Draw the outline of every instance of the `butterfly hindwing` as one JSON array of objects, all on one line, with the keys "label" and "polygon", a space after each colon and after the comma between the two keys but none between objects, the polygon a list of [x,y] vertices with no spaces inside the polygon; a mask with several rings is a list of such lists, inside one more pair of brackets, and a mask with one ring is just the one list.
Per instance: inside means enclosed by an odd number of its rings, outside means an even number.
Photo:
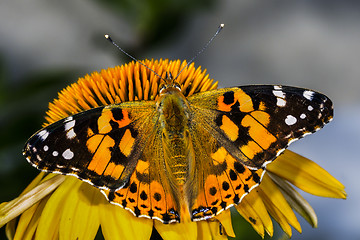
[{"label": "butterfly hindwing", "polygon": [[185,186],[186,194],[188,198],[192,220],[197,221],[210,218],[218,214],[233,205],[239,203],[248,192],[259,184],[264,171],[263,169],[255,170],[251,170],[233,157],[229,153],[210,132],[203,130],[204,124],[202,121],[192,126],[191,136],[193,144],[194,152],[196,152],[194,170],[190,172],[188,180]]},{"label": "butterfly hindwing", "polygon": [[[168,172],[164,169],[165,162],[169,160],[164,155],[164,151],[162,143],[162,135],[155,131],[149,138],[147,143],[134,171],[130,178],[128,183],[122,188],[116,191],[102,190],[110,201],[131,211],[136,217],[146,217],[159,220],[165,223],[180,222],[180,198],[177,186],[174,186],[171,182],[171,177]],[[161,129],[156,124],[157,129]]]},{"label": "butterfly hindwing", "polygon": [[97,187],[105,189],[118,189],[127,183],[130,176],[134,170],[145,144],[147,134],[153,130],[151,117],[155,107],[153,103],[138,102],[126,103],[128,104],[111,105],[97,108],[82,112],[66,118],[48,126],[33,135],[26,144],[24,150],[24,154],[29,162],[38,169],[50,172],[56,172],[68,175],[73,175]]}]

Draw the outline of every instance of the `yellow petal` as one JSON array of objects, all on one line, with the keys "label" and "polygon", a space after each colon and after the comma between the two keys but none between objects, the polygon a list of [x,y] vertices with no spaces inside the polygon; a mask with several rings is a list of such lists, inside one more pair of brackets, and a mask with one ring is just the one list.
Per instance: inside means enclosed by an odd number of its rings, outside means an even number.
[{"label": "yellow petal", "polygon": [[282,154],[273,162],[267,166],[267,170],[287,180],[304,191],[314,195],[325,197],[340,198],[346,198],[346,194],[343,185],[326,171],[314,162],[306,158],[291,151],[287,150]]},{"label": "yellow petal", "polygon": [[301,228],[299,223],[294,213],[275,183],[271,179],[266,173],[263,178],[262,182],[258,188],[258,191],[264,203],[266,208],[271,215],[280,225],[286,233],[287,233],[290,237],[292,233],[289,224],[293,226],[298,232],[301,232]]},{"label": "yellow petal", "polygon": [[35,212],[39,204],[38,202],[31,207],[24,211],[22,215],[20,216],[19,221],[17,225],[17,228],[15,233],[14,240],[19,239],[24,239],[24,237],[25,233],[33,215]]},{"label": "yellow petal", "polygon": [[100,217],[101,227],[102,233],[105,239],[110,240],[136,239],[150,239],[152,231],[153,225],[153,220],[145,218],[139,218],[134,216],[133,214],[119,206],[111,204],[104,200],[100,206]]},{"label": "yellow petal", "polygon": [[58,235],[59,225],[61,214],[60,214],[63,210],[64,206],[63,204],[65,200],[68,196],[69,191],[73,188],[75,183],[72,177],[67,177],[69,180],[64,181],[51,195],[41,215],[37,231],[36,232],[36,239],[55,239]]},{"label": "yellow petal", "polygon": [[264,238],[264,226],[260,218],[255,211],[252,206],[247,203],[246,200],[242,199],[244,200],[237,206],[236,207],[237,211],[243,216],[245,220],[249,222],[257,233],[263,238]]},{"label": "yellow petal", "polygon": [[202,240],[220,239],[223,240],[227,239],[227,236],[220,231],[220,223],[217,221],[200,221],[198,222],[197,223],[197,229],[198,235],[197,239]]},{"label": "yellow petal", "polygon": [[64,200],[64,204],[63,211],[61,215],[60,223],[59,228],[59,233],[60,239],[87,239],[92,240],[94,239],[99,228],[100,223],[99,218],[99,210],[97,205],[99,204],[99,197],[103,197],[98,189],[73,177],[68,177],[65,181],[74,182],[70,184],[74,185],[67,194],[67,196]]},{"label": "yellow petal", "polygon": [[[16,219],[10,220],[12,221],[7,222],[5,232],[8,239],[13,239],[16,231],[16,227],[17,223]],[[32,181],[23,191],[19,196],[23,195],[27,192],[34,188],[41,180],[45,174],[45,172],[40,172]],[[7,203],[5,202],[0,204],[0,212],[1,216],[3,214],[2,211]],[[5,222],[4,223],[5,225]]]},{"label": "yellow petal", "polygon": [[227,211],[223,211],[222,213],[215,217],[221,224],[225,230],[227,236],[232,237],[236,237],[233,228],[231,218],[231,214],[230,210],[225,210]]},{"label": "yellow petal", "polygon": [[0,227],[1,227],[8,222],[18,216],[35,203],[42,199],[51,192],[55,189],[63,182],[65,178],[61,175],[54,176],[56,177],[51,176],[47,177],[37,186],[13,200],[7,203],[0,206]]},{"label": "yellow petal", "polygon": [[14,240],[19,239],[25,239],[23,240],[29,239],[29,240],[34,238],[35,232],[43,209],[46,204],[48,197],[46,197],[42,199],[42,200],[35,204],[30,208],[23,213],[22,214],[19,220],[14,238]]},{"label": "yellow petal", "polygon": [[6,224],[5,232],[7,239],[14,239],[14,237],[16,230],[17,221],[16,220],[18,219],[14,219],[12,220]]},{"label": "yellow petal", "polygon": [[307,220],[312,227],[317,227],[317,217],[315,213],[315,212],[311,206],[294,188],[283,179],[274,174],[268,173],[268,174],[274,182],[278,185],[280,190],[291,207],[296,211],[306,220]]},{"label": "yellow petal", "polygon": [[155,227],[158,232],[164,240],[172,240],[193,239],[197,239],[197,222],[188,222],[180,223],[168,224],[164,224],[158,221],[155,221],[154,224]]},{"label": "yellow petal", "polygon": [[273,235],[273,225],[270,217],[263,202],[256,189],[247,194],[244,198],[240,204],[235,207],[239,212],[253,227],[259,234],[260,236],[264,237],[264,228],[270,237]]},{"label": "yellow petal", "polygon": [[214,239],[223,240],[228,239],[226,235],[221,231],[220,224],[218,221],[208,221],[208,225],[211,233],[211,238],[206,237],[205,239]]}]

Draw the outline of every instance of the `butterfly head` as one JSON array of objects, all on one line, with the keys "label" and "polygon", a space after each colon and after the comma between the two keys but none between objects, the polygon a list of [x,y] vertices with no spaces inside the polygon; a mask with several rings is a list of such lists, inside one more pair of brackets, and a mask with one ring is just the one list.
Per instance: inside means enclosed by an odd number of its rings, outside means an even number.
[{"label": "butterfly head", "polygon": [[176,81],[176,78],[174,79],[171,73],[172,72],[167,72],[166,75],[165,79],[161,79],[163,80],[159,87],[159,90],[160,96],[166,94],[170,93],[171,92],[181,92],[181,88],[180,84]]}]

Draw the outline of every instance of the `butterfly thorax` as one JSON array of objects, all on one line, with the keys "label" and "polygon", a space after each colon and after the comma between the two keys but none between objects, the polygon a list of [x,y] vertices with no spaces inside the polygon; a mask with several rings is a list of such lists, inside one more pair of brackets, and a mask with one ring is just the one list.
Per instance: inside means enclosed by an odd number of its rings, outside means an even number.
[{"label": "butterfly thorax", "polygon": [[164,162],[169,174],[173,176],[177,184],[182,185],[185,183],[189,167],[189,161],[191,161],[191,150],[188,124],[190,115],[188,102],[184,96],[179,90],[180,89],[168,85],[163,91],[158,101],[157,109],[160,113],[160,117],[159,119],[161,127],[162,140],[164,148]]}]

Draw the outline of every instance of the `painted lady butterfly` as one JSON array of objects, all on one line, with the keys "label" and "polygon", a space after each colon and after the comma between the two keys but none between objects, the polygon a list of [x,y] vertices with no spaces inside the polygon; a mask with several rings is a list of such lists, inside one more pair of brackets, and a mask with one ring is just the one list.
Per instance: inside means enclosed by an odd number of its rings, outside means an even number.
[{"label": "painted lady butterfly", "polygon": [[208,219],[233,205],[241,202],[242,198],[260,183],[267,164],[274,160],[290,143],[321,128],[332,119],[333,109],[331,101],[325,95],[311,90],[287,86],[267,85],[251,85],[200,92],[186,98],[181,92],[180,85],[174,80],[166,79],[160,88],[159,97],[156,101],[138,101],[126,102],[96,108],[79,113],[54,123],[35,133],[27,142],[23,154],[34,167],[44,171],[72,175],[99,188],[109,201],[131,211],[136,216],[157,219],[165,223],[178,222],[185,214],[194,221]]}]

